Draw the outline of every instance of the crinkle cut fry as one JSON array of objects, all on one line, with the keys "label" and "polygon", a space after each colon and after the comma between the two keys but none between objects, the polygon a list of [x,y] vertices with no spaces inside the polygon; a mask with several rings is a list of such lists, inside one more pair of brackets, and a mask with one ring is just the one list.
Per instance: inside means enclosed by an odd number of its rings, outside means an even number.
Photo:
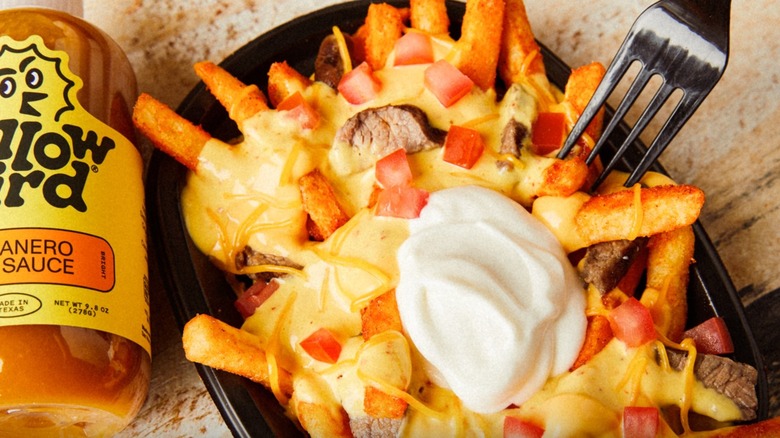
[{"label": "crinkle cut fry", "polygon": [[312,81],[288,65],[286,61],[272,63],[268,72],[268,96],[271,103],[274,107],[278,106],[283,101],[297,92],[303,92],[311,85]]},{"label": "crinkle cut fry", "polygon": [[534,78],[540,85],[549,87],[544,64],[539,45],[536,41],[528,18],[523,0],[506,0],[503,31],[501,39],[500,61],[498,66],[501,79],[507,84],[522,82],[523,77]]},{"label": "crinkle cut fry", "polygon": [[309,215],[308,231],[311,238],[317,241],[324,241],[341,226],[349,220],[349,216],[343,210],[329,181],[317,168],[299,178],[298,183],[302,198],[303,209]]},{"label": "crinkle cut fry", "polygon": [[[626,239],[631,240],[638,236],[649,236],[693,224],[698,217],[704,202],[704,194],[699,188],[688,185],[666,185],[639,189],[641,209],[634,205],[635,195],[633,188],[608,194],[594,196],[584,203],[574,218],[576,229],[586,246],[605,241]],[[641,217],[637,217],[638,212]]]},{"label": "crinkle cut fry", "polygon": [[[271,388],[269,369],[265,351],[260,346],[260,339],[248,332],[231,326],[209,315],[201,314],[191,319],[184,327],[182,339],[186,357],[188,360],[245,377],[268,388]],[[281,392],[289,398],[293,392],[291,376],[287,371],[279,368],[278,377],[278,382]]]},{"label": "crinkle cut fry", "polygon": [[210,91],[227,111],[230,118],[237,123],[240,127],[243,121],[261,111],[268,109],[266,98],[256,85],[247,85],[216,64],[208,61],[203,61],[194,64],[194,70]]},{"label": "crinkle cut fry", "polygon": [[[367,306],[361,310],[362,338],[367,341],[374,335],[390,330],[402,332],[403,328],[397,306],[394,289],[371,300]],[[364,408],[367,414],[376,418],[391,418],[398,419],[403,417],[408,404],[403,400],[385,393],[376,388],[369,386],[365,388],[364,399]]]},{"label": "crinkle cut fry", "polygon": [[400,10],[388,4],[382,3],[372,3],[369,7],[365,22],[365,54],[366,62],[375,70],[381,69],[385,64],[389,55],[394,48],[396,41],[402,36],[404,27],[404,13]]},{"label": "crinkle cut fry", "polygon": [[410,0],[410,15],[411,27],[433,35],[442,34],[448,34],[449,30],[449,18],[447,12],[445,0]]},{"label": "crinkle cut fry", "polygon": [[492,88],[495,82],[502,35],[504,11],[505,6],[503,0],[471,0],[466,3],[466,8],[461,27],[461,36],[455,44],[451,56],[451,62],[477,85],[484,90]]},{"label": "crinkle cut fry", "polygon": [[657,329],[666,337],[676,342],[681,342],[686,323],[687,309],[687,289],[689,278],[689,267],[693,259],[695,237],[691,226],[687,226],[651,236],[648,245],[647,287],[640,300],[651,311]]},{"label": "crinkle cut fry", "polygon": [[145,93],[141,93],[136,102],[133,112],[133,122],[140,132],[152,141],[154,146],[175,159],[189,169],[195,171],[198,164],[198,158],[205,144],[213,138],[204,130],[179,115],[166,105]]}]

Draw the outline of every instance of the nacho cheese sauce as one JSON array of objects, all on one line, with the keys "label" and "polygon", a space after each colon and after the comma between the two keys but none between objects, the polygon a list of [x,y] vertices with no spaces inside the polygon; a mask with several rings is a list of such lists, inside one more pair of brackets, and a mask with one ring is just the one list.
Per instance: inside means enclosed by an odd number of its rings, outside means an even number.
[{"label": "nacho cheese sauce", "polygon": [[410,221],[410,236],[399,249],[397,256],[401,275],[396,293],[400,315],[406,331],[423,356],[440,372],[447,386],[451,387],[469,409],[484,413],[496,412],[512,404],[519,405],[540,389],[548,378],[568,370],[578,355],[585,333],[585,299],[582,282],[557,240],[543,225],[518,204],[491,190],[471,186],[434,192],[419,218]]},{"label": "nacho cheese sauce", "polygon": [[[326,85],[315,81],[302,95],[321,115],[318,128],[305,131],[282,111],[263,111],[242,123],[243,138],[231,145],[215,139],[204,145],[197,172],[190,172],[182,194],[182,207],[188,230],[196,246],[224,271],[238,274],[234,258],[247,244],[258,252],[284,256],[303,268],[285,268],[277,289],[241,327],[259,337],[271,369],[271,389],[289,410],[294,404],[282,395],[273,376],[282,368],[292,375],[295,399],[345,410],[351,419],[365,417],[363,399],[366,386],[401,395],[409,403],[399,432],[400,436],[501,436],[505,415],[529,419],[558,436],[618,435],[621,411],[626,404],[659,403],[664,406],[680,406],[693,399],[692,409],[725,421],[739,418],[731,400],[691,383],[692,373],[675,371],[655,360],[657,344],[630,349],[615,340],[598,356],[574,372],[568,371],[584,340],[586,293],[560,244],[541,223],[526,212],[534,204],[537,176],[555,160],[522,152],[519,158],[498,154],[500,132],[512,107],[533,120],[539,98],[531,87],[513,86],[503,101],[497,101],[495,92],[475,89],[446,110],[423,86],[424,66],[391,67],[392,55],[386,68],[376,72],[383,84],[379,97],[361,106],[351,105]],[[350,145],[334,140],[337,130],[357,111],[390,104],[412,104],[425,111],[432,126],[443,129],[457,123],[479,131],[486,145],[485,153],[469,171],[442,161],[441,148],[408,155],[416,187],[428,190],[432,197],[417,221],[376,216],[368,204],[375,187],[374,162],[358,155]],[[328,178],[350,220],[324,242],[309,242],[297,180],[316,167]],[[386,332],[363,341],[360,312],[372,299],[396,288],[405,332]],[[298,344],[320,327],[327,327],[343,345],[337,364],[329,364],[311,359]],[[437,38],[437,59],[447,52],[451,41]],[[562,230],[570,226],[564,214],[550,214]],[[496,166],[498,160],[510,160],[513,166]],[[562,203],[568,198],[554,198],[550,204]]]}]

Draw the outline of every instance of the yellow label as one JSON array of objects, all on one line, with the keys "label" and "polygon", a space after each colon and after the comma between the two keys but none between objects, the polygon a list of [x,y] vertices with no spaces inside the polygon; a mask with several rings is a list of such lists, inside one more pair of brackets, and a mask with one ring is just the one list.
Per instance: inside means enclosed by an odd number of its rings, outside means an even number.
[{"label": "yellow label", "polygon": [[83,81],[69,70],[67,53],[49,50],[38,36],[32,36],[21,43],[3,35],[0,39],[0,325],[50,324],[76,326],[106,331],[132,340],[150,352],[149,301],[142,159],[133,144],[116,131],[91,115],[78,102],[77,93],[82,87]]}]

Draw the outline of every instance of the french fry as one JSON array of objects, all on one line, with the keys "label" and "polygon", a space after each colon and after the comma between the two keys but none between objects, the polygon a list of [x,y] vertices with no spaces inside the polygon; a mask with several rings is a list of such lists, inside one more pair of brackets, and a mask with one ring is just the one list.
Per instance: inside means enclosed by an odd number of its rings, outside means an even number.
[{"label": "french fry", "polygon": [[[202,314],[194,317],[184,326],[182,339],[186,358],[191,361],[245,377],[266,387],[271,389],[271,384],[268,364],[265,353],[259,345],[259,338],[248,332],[231,326],[209,315]],[[280,368],[278,373],[279,387],[283,394],[289,398],[292,393],[292,382],[290,374],[286,371]]]},{"label": "french fry", "polygon": [[504,0],[475,0],[467,2],[461,29],[461,36],[453,47],[451,62],[455,66],[471,79],[476,85],[485,90],[494,86],[501,43],[501,38],[503,26],[504,6]]},{"label": "french fry", "polygon": [[583,238],[587,246],[604,241],[626,239],[631,240],[638,236],[650,236],[661,232],[670,231],[693,223],[698,217],[704,202],[704,194],[700,189],[687,185],[666,185],[640,189],[639,205],[635,205],[635,189],[623,190],[609,194],[594,196],[584,203],[574,218],[577,233]]},{"label": "french fry", "polygon": [[[391,290],[370,301],[370,302],[361,312],[362,334],[364,340],[369,340],[372,336],[390,330],[402,332],[403,328],[395,297],[395,290]],[[402,418],[407,408],[407,403],[403,400],[385,393],[369,385],[365,388],[364,399],[364,408],[367,414],[376,418]]]},{"label": "french fry", "polygon": [[270,67],[268,73],[268,96],[270,101],[273,106],[277,106],[288,97],[298,92],[302,92],[311,85],[312,81],[291,67],[285,61],[273,63]]},{"label": "french fry", "polygon": [[388,4],[380,3],[372,3],[369,7],[365,22],[365,56],[366,60],[371,67],[376,70],[381,69],[385,64],[390,53],[394,48],[395,43],[402,35],[404,27],[402,11]]},{"label": "french fry", "polygon": [[410,0],[410,13],[411,27],[434,35],[439,34],[447,34],[449,30],[449,18],[447,12],[445,0]]},{"label": "french fry", "polygon": [[518,83],[522,81],[523,77],[532,77],[544,86],[549,87],[545,69],[539,45],[536,41],[528,18],[523,0],[506,0],[505,12],[501,46],[500,59],[498,66],[501,78],[507,84]]},{"label": "french fry", "polygon": [[569,196],[581,188],[587,180],[589,171],[585,162],[585,158],[581,156],[574,156],[561,160],[556,160],[549,166],[544,171],[542,175],[543,180],[537,192],[537,196]]},{"label": "french fry", "polygon": [[295,405],[297,416],[302,426],[312,438],[321,437],[325,438],[338,437],[352,438],[349,422],[349,419],[345,411],[341,407],[334,404],[316,403],[306,401],[296,400]]},{"label": "french fry", "polygon": [[193,124],[179,115],[169,107],[143,92],[138,98],[133,111],[133,122],[140,132],[150,139],[155,146],[191,170],[196,170],[200,153],[206,143],[212,139],[211,135],[200,127]]},{"label": "french fry", "polygon": [[327,179],[319,170],[315,169],[299,179],[299,188],[302,196],[303,208],[309,216],[310,221],[308,225],[310,235],[314,240],[321,241],[326,239],[342,225],[348,221],[349,217],[341,207],[331,185]]},{"label": "french fry", "polygon": [[[605,73],[605,67],[600,63],[594,62],[589,64],[573,69],[565,87],[564,102],[570,103],[579,116],[581,115],[602,79]],[[595,141],[600,137],[603,125],[604,111],[606,111],[602,106],[587,127],[585,133]]]},{"label": "french fry", "polygon": [[594,315],[588,317],[585,339],[582,347],[576,360],[570,369],[573,371],[586,363],[594,356],[603,349],[614,336],[608,318],[603,315]]},{"label": "french fry", "polygon": [[687,289],[689,277],[689,266],[693,259],[695,237],[691,227],[687,226],[675,230],[658,234],[651,236],[648,245],[647,287],[640,300],[650,310],[657,328],[662,334],[673,341],[678,342],[682,339],[686,321],[687,309]]},{"label": "french fry", "polygon": [[196,73],[206,85],[209,90],[217,99],[227,111],[230,118],[240,126],[243,121],[261,111],[269,109],[264,95],[256,85],[246,85],[222,68],[211,62],[203,61],[195,64],[194,68]]},{"label": "french fry", "polygon": [[393,289],[371,300],[368,305],[361,310],[362,337],[366,341],[376,334],[389,330],[393,330],[401,332],[403,328],[397,306],[395,295],[395,290]]}]

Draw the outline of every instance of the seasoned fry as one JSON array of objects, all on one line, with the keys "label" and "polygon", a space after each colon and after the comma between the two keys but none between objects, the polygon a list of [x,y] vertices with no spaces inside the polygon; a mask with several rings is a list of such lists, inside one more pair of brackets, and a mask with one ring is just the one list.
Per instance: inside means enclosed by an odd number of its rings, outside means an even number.
[{"label": "seasoned fry", "polygon": [[246,119],[261,111],[268,109],[265,97],[256,85],[246,85],[226,71],[212,62],[205,61],[194,64],[195,71],[211,92],[228,112],[229,117],[239,125]]},{"label": "seasoned fry", "polygon": [[410,14],[411,26],[416,29],[433,34],[447,34],[449,30],[449,18],[447,13],[445,0],[410,0]]},{"label": "seasoned fry", "polygon": [[393,50],[395,43],[402,35],[404,27],[402,11],[390,5],[382,3],[373,3],[369,6],[365,24],[366,28],[365,45],[365,59],[374,70],[382,68],[385,64],[390,53]]},{"label": "seasoned fry", "polygon": [[657,328],[664,336],[676,342],[680,342],[685,327],[687,311],[687,289],[689,277],[689,266],[693,259],[695,237],[691,227],[687,226],[675,230],[654,235],[650,239],[648,246],[647,288],[644,292],[640,300],[650,310]]},{"label": "seasoned fry", "polygon": [[180,116],[166,105],[143,92],[138,98],[133,110],[133,122],[140,132],[150,139],[155,146],[191,170],[195,171],[198,164],[198,157],[205,144],[213,138],[206,131]]},{"label": "seasoned fry", "polygon": [[610,194],[593,196],[582,206],[575,216],[575,224],[578,234],[586,241],[588,246],[595,243],[612,240],[627,239],[631,240],[638,236],[649,236],[692,224],[698,217],[704,202],[704,194],[700,189],[687,185],[670,185],[640,189],[640,208],[635,203],[635,190],[624,190]]},{"label": "seasoned fry", "polygon": [[395,290],[391,290],[374,299],[364,308],[361,311],[362,335],[364,340],[367,340],[376,334],[389,330],[393,330],[401,332],[403,329],[395,297]]},{"label": "seasoned fry", "polygon": [[285,61],[273,63],[270,67],[268,73],[268,94],[270,102],[273,106],[277,106],[288,97],[298,92],[302,92],[311,85],[312,81],[291,67]]},{"label": "seasoned fry", "polygon": [[[603,77],[605,73],[605,67],[600,63],[595,62],[573,69],[565,87],[564,102],[570,103],[579,116],[584,110]],[[603,106],[598,112],[586,129],[586,134],[596,141],[600,136],[603,125],[604,112],[605,110]]]},{"label": "seasoned fry", "polygon": [[319,437],[325,438],[340,437],[351,438],[352,435],[347,414],[340,406],[296,400],[295,406],[298,418],[302,426],[309,434],[312,438]]},{"label": "seasoned fry", "polygon": [[589,171],[585,162],[585,158],[581,156],[573,156],[563,160],[556,160],[548,167],[543,171],[543,181],[537,193],[540,196],[569,196],[581,188],[587,180]]},{"label": "seasoned fry", "polygon": [[467,2],[461,30],[461,36],[453,48],[452,63],[473,81],[478,86],[484,90],[491,88],[495,82],[503,26],[504,6],[504,0],[476,0]]},{"label": "seasoned fry", "polygon": [[[270,388],[271,384],[268,364],[265,353],[259,346],[259,339],[254,335],[246,331],[235,328],[211,316],[203,314],[193,318],[185,325],[182,337],[186,358],[191,361],[239,375]],[[292,394],[291,376],[285,370],[279,369],[279,387],[284,395],[288,397]]]},{"label": "seasoned fry", "polygon": [[[364,340],[368,340],[375,335],[390,330],[402,332],[403,328],[395,297],[395,290],[390,290],[371,301],[361,312],[362,334]],[[374,387],[369,386],[365,388],[364,401],[364,408],[367,414],[376,418],[401,418],[404,414],[407,407],[407,402],[387,394]]]},{"label": "seasoned fry", "polygon": [[322,241],[326,239],[342,225],[348,221],[349,217],[342,209],[330,184],[327,179],[319,170],[315,170],[299,178],[299,186],[302,197],[303,207],[310,217],[309,232],[313,240]]},{"label": "seasoned fry", "polygon": [[603,315],[594,315],[588,317],[588,321],[584,343],[576,360],[570,369],[574,370],[585,364],[594,356],[603,349],[606,345],[614,336],[608,318]]},{"label": "seasoned fry", "polygon": [[501,46],[500,59],[498,66],[500,75],[505,84],[520,83],[524,77],[532,77],[543,85],[549,87],[544,64],[539,46],[536,41],[528,18],[523,0],[506,0],[506,4]]}]

